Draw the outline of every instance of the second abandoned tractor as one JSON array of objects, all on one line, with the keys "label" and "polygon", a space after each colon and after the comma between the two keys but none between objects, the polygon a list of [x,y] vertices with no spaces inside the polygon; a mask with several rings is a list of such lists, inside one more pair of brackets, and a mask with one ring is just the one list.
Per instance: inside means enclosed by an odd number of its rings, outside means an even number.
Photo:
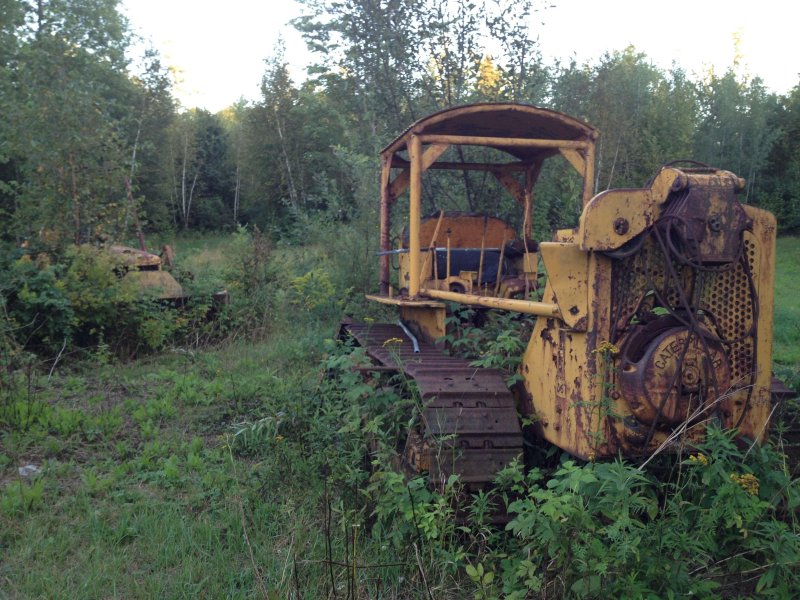
[{"label": "second abandoned tractor", "polygon": [[[596,130],[582,121],[554,111],[522,104],[496,103],[453,107],[415,122],[381,153],[381,244],[380,293],[368,298],[399,309],[399,324],[349,324],[344,327],[379,367],[400,369],[417,383],[424,405],[419,427],[408,433],[401,459],[412,472],[427,472],[434,481],[457,472],[468,485],[482,486],[524,449],[519,414],[530,417],[535,435],[582,459],[648,456],[660,448],[701,441],[710,422],[735,430],[742,439],[764,441],[771,414],[771,360],[776,222],[770,213],[737,200],[746,183],[734,173],[702,165],[664,166],[643,188],[613,189],[593,195]],[[522,382],[512,394],[501,371],[472,367],[468,361],[443,353],[447,312],[460,305],[536,316],[519,371]],[[518,229],[497,216],[441,211],[422,217],[423,175],[432,170],[476,171],[491,174],[519,205]],[[577,173],[582,210],[576,227],[557,231],[552,241],[531,240],[535,186],[546,160],[563,160]],[[393,204],[408,191],[408,214],[398,246],[391,248]],[[484,161],[446,160],[449,149],[464,146],[483,148]],[[533,300],[541,265],[546,273],[546,285]],[[398,347],[386,347],[389,337],[402,340]]]}]

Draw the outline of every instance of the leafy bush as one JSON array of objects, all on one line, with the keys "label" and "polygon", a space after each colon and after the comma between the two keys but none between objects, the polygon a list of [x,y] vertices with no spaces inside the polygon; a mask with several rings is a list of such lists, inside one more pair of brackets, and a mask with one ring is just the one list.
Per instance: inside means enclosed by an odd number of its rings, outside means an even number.
[{"label": "leafy bush", "polygon": [[127,316],[131,311],[135,312],[138,296],[135,284],[131,281],[118,276],[122,266],[121,260],[115,256],[91,246],[69,247],[64,260],[65,270],[57,285],[64,291],[74,314],[73,324],[77,334],[87,340],[112,332],[120,326],[120,320],[125,323],[131,319]]},{"label": "leafy bush", "polygon": [[0,285],[5,303],[5,311],[6,327],[10,335],[23,346],[56,352],[65,341],[71,340],[74,333],[75,314],[69,298],[60,282],[60,276],[63,269],[61,265],[38,265],[31,260],[19,259],[6,266],[0,273]]},{"label": "leafy bush", "polygon": [[330,275],[326,270],[320,267],[313,269],[302,275],[291,279],[289,283],[289,302],[293,307],[307,312],[317,318],[326,319],[334,318],[341,314],[343,303],[334,285]]},{"label": "leafy bush", "polygon": [[509,597],[525,598],[530,593],[576,597],[662,598],[689,595],[724,597],[732,591],[750,590],[781,598],[797,595],[800,540],[793,513],[800,500],[796,484],[781,467],[783,458],[768,446],[742,451],[737,448],[730,433],[711,429],[707,440],[692,457],[676,460],[664,480],[621,461],[580,465],[568,459],[548,478],[536,468],[525,475],[515,467],[499,476],[512,483],[507,487],[516,498],[507,507],[512,518],[506,528],[514,537],[504,540],[503,557],[498,568],[502,571],[503,591]]},{"label": "leafy bush", "polygon": [[86,245],[69,248],[55,263],[41,256],[36,260],[23,257],[6,265],[0,272],[0,287],[4,291],[6,328],[21,347],[49,356],[74,349],[92,347],[107,348],[123,356],[131,356],[141,351],[160,349],[193,323],[192,312],[177,313],[175,307],[142,293],[132,280],[122,277],[124,267],[119,258],[101,249]]},{"label": "leafy bush", "polygon": [[274,318],[273,312],[276,302],[277,285],[281,274],[272,258],[272,241],[255,227],[252,231],[241,226],[234,235],[234,240],[230,248],[227,268],[224,274],[224,280],[230,295],[230,305],[225,308],[222,315],[222,325],[230,335],[236,336],[242,333],[255,340],[266,332]]},{"label": "leafy bush", "polygon": [[448,333],[442,340],[452,353],[472,360],[472,366],[486,368],[494,368],[506,371],[508,375],[507,382],[509,386],[522,379],[517,373],[525,348],[530,337],[535,319],[509,312],[488,311],[451,304],[446,322]]}]

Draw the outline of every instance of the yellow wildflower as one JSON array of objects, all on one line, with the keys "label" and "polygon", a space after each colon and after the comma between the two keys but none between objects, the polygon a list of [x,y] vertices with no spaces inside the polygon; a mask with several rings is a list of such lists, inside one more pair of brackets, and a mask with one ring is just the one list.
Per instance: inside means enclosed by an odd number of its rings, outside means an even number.
[{"label": "yellow wildflower", "polygon": [[730,480],[739,485],[743,490],[752,495],[758,495],[759,489],[759,482],[756,476],[748,473],[739,475],[731,473]]},{"label": "yellow wildflower", "polygon": [[602,341],[598,346],[592,353],[596,354],[600,354],[614,356],[619,353],[619,348],[611,342],[607,341]]},{"label": "yellow wildflower", "polygon": [[402,344],[403,340],[399,338],[395,337],[393,337],[384,341],[382,345],[384,347],[395,344]]},{"label": "yellow wildflower", "polygon": [[697,453],[699,454],[689,456],[689,462],[699,464],[706,465],[710,464],[708,459],[703,453]]}]

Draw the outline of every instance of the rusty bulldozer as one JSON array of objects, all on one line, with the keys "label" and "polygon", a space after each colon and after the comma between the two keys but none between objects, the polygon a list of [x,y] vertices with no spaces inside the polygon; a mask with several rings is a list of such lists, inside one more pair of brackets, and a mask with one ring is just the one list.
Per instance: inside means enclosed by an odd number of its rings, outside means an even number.
[{"label": "rusty bulldozer", "polygon": [[[467,104],[419,119],[381,152],[380,292],[369,299],[398,309],[398,324],[347,323],[342,330],[366,350],[376,369],[401,371],[415,382],[424,405],[419,425],[410,430],[400,451],[405,468],[412,473],[428,473],[434,483],[456,472],[469,487],[484,486],[524,448],[519,414],[529,417],[533,435],[583,460],[622,456],[636,460],[701,441],[710,422],[736,431],[741,440],[765,441],[780,386],[771,375],[771,360],[776,222],[771,213],[738,201],[746,182],[733,173],[692,162],[663,166],[644,187],[593,193],[596,129],[560,112],[519,104]],[[505,374],[442,352],[448,313],[455,306],[477,307],[537,317],[518,371],[523,383],[512,392],[506,385]],[[422,217],[423,173],[436,170],[478,171],[491,174],[516,202],[520,212],[520,231],[496,216],[438,211]],[[582,211],[576,228],[557,230],[551,242],[531,240],[535,184],[545,161],[562,159],[578,173]],[[444,161],[448,148],[459,146],[487,147],[499,161]],[[398,247],[391,247],[392,205],[407,192],[408,213]],[[538,300],[532,298],[541,265],[547,280]],[[403,341],[392,347],[385,343],[391,337]]]}]

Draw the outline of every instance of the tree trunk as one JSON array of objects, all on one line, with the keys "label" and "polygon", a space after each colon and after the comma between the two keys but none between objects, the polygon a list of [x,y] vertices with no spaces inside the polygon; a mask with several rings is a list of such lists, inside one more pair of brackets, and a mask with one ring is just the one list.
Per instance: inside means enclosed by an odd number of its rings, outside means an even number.
[{"label": "tree trunk", "polygon": [[238,217],[240,198],[241,179],[239,157],[239,152],[237,148],[237,161],[235,179],[234,199],[233,212],[233,223],[234,227],[238,227]]},{"label": "tree trunk", "polygon": [[74,243],[79,246],[81,239],[81,234],[80,197],[78,190],[76,170],[76,166],[74,161],[74,157],[70,155],[69,159],[71,182],[71,188],[73,216],[73,220],[75,229],[74,236]]},{"label": "tree trunk", "polygon": [[286,148],[286,145],[283,130],[278,112],[277,106],[273,107],[275,112],[276,126],[281,147],[281,151],[284,162],[287,175],[287,179],[289,190],[290,199],[292,204],[295,208],[299,208],[299,199],[295,185],[290,162]]},{"label": "tree trunk", "polygon": [[608,181],[606,189],[611,189],[614,173],[618,157],[620,147],[621,143],[621,137],[618,137],[614,155],[610,169],[609,174]]},{"label": "tree trunk", "polygon": [[[126,182],[126,186],[128,197],[128,202],[126,206],[123,230],[123,236],[127,233],[128,224],[129,222],[130,212],[133,208],[133,200],[132,187],[134,179],[137,152],[144,116],[144,106],[143,108],[143,113],[137,124],[137,129],[133,146],[131,158],[131,163],[129,176]],[[141,235],[141,231],[139,227],[138,235]]]},{"label": "tree trunk", "polygon": [[187,230],[188,222],[187,202],[186,193],[186,176],[187,164],[188,142],[188,134],[184,134],[184,148],[182,160],[181,187],[181,217],[183,224],[183,228]]}]

